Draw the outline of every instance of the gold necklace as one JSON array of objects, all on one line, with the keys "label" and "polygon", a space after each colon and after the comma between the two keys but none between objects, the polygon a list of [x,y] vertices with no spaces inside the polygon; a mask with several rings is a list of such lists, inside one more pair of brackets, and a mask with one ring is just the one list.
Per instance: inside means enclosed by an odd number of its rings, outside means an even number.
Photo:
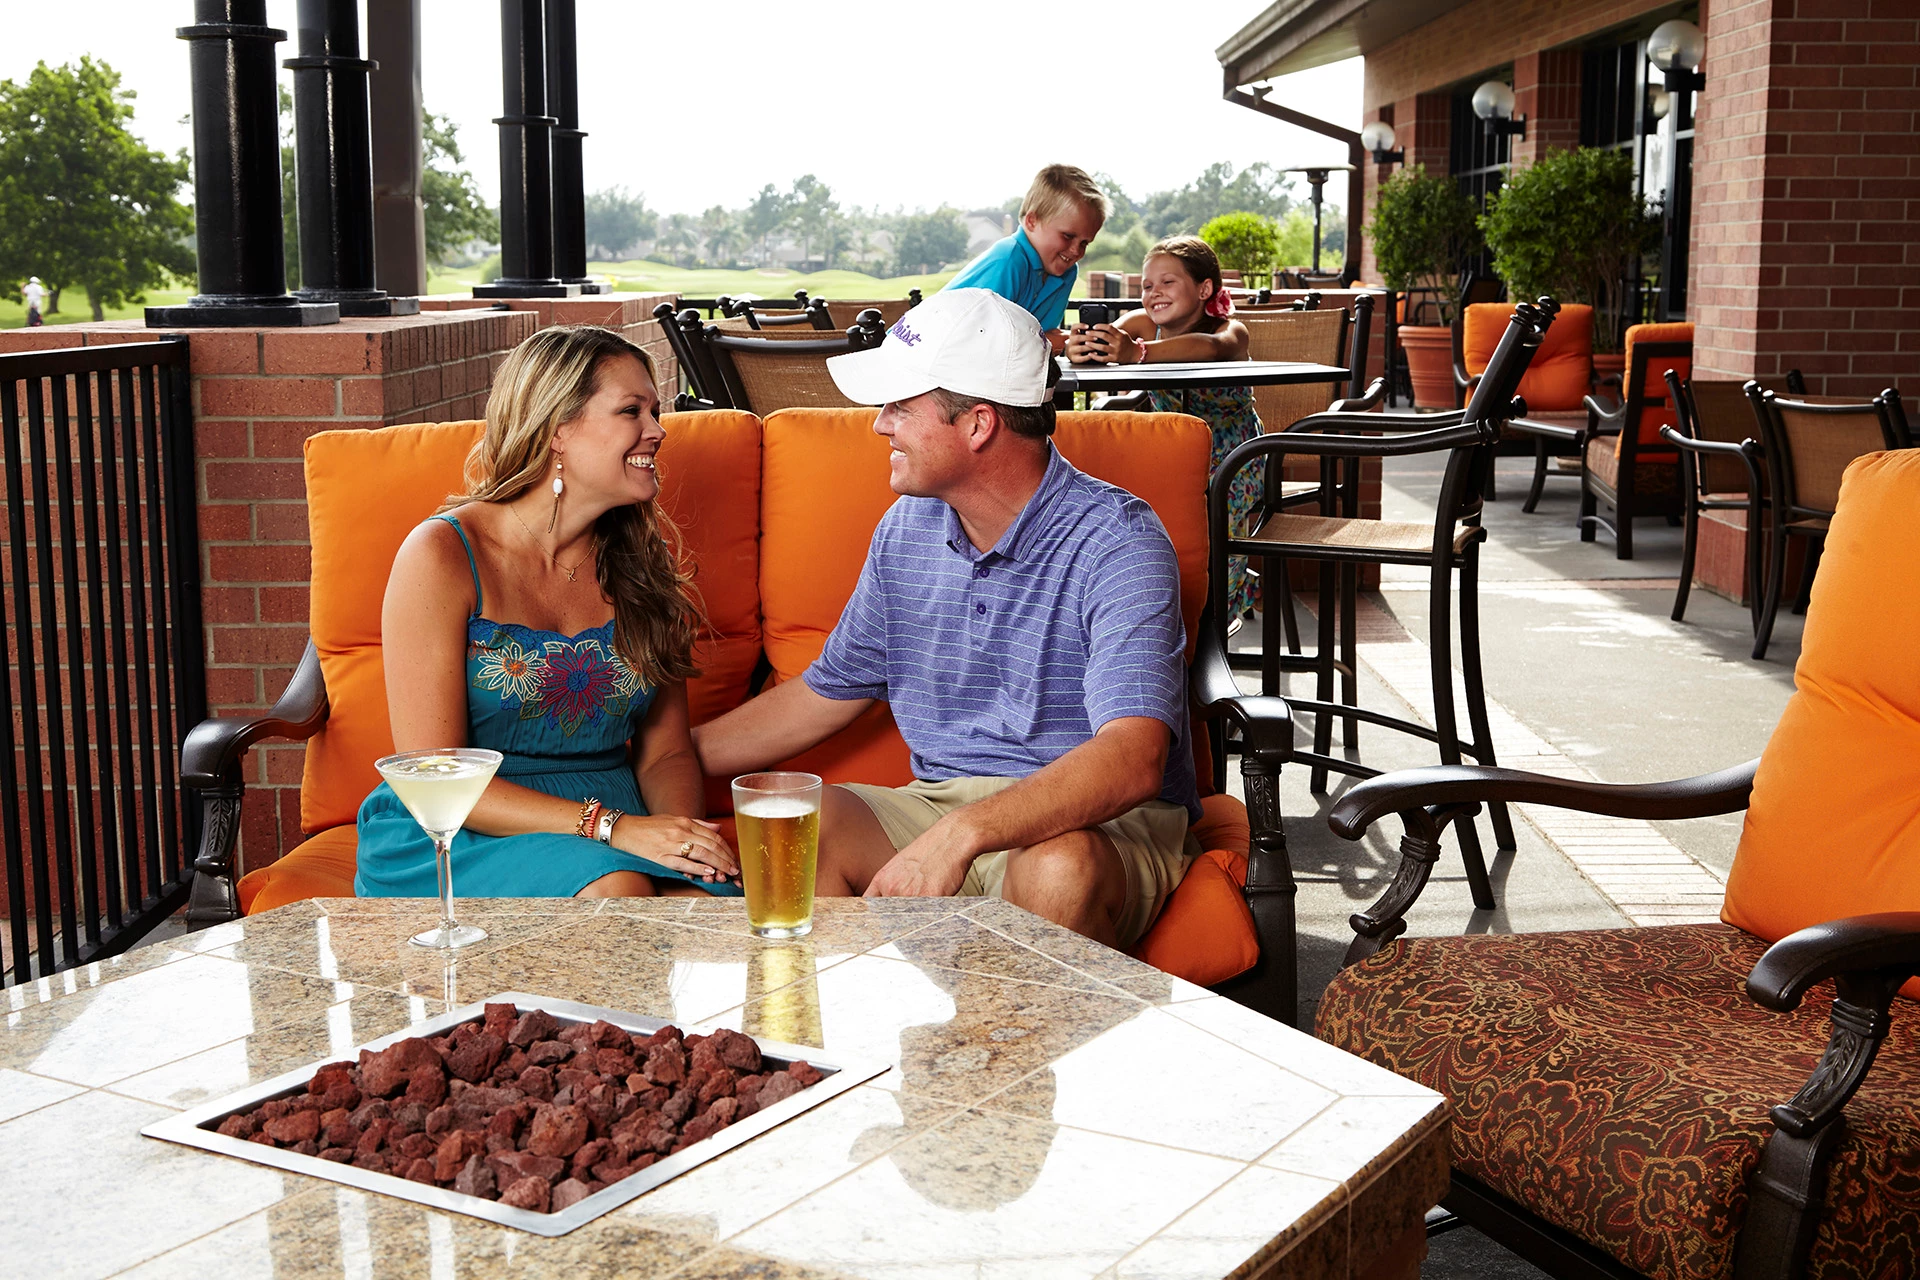
[{"label": "gold necklace", "polygon": [[[556,556],[552,556],[553,565],[566,573],[569,583],[576,580],[576,572],[592,554],[591,546],[588,553],[570,567],[560,562]],[[504,504],[530,538],[538,545],[538,538],[513,507],[509,504]]]}]

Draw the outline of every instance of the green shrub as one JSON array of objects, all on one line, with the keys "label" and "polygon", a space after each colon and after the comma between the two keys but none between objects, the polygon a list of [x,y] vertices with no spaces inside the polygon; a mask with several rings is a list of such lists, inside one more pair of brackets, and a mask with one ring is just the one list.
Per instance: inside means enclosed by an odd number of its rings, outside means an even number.
[{"label": "green shrub", "polygon": [[502,270],[502,259],[498,252],[481,261],[478,277],[478,282],[482,284],[489,284],[499,280]]},{"label": "green shrub", "polygon": [[1223,268],[1242,272],[1243,280],[1254,275],[1271,273],[1277,261],[1280,247],[1280,226],[1272,219],[1254,212],[1236,211],[1215,217],[1200,228],[1197,236],[1213,248]]},{"label": "green shrub", "polygon": [[1490,197],[1479,224],[1493,253],[1493,267],[1515,299],[1548,295],[1559,301],[1585,303],[1595,307],[1594,340],[1596,351],[1618,351],[1630,269],[1659,242],[1660,223],[1633,189],[1631,156],[1623,151],[1583,148],[1549,152],[1532,166],[1514,171],[1501,191]]},{"label": "green shrub", "polygon": [[1373,219],[1368,227],[1378,267],[1386,284],[1397,291],[1419,286],[1437,289],[1443,323],[1451,323],[1453,284],[1465,261],[1481,248],[1472,202],[1452,179],[1428,175],[1422,165],[1398,171],[1379,188]]}]

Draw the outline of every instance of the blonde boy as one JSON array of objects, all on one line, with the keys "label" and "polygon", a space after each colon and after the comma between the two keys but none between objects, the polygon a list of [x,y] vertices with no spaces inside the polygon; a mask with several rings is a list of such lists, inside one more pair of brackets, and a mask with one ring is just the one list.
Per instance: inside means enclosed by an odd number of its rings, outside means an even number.
[{"label": "blonde boy", "polygon": [[1090,175],[1078,167],[1054,164],[1040,170],[1022,202],[1019,226],[1014,234],[994,244],[950,281],[946,288],[985,288],[1010,300],[1034,315],[1057,353],[1063,349],[1066,303],[1077,275],[1077,264],[1107,219],[1109,201]]}]

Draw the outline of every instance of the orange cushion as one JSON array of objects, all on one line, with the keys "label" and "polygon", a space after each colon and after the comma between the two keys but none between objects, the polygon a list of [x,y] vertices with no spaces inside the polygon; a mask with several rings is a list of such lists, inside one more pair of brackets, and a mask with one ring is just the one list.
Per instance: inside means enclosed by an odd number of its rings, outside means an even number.
[{"label": "orange cushion", "polygon": [[744,702],[761,646],[759,595],[758,591],[761,424],[754,415],[736,409],[662,416],[666,437],[658,456],[662,479],[662,509],[677,525],[711,629],[694,652],[700,674],[687,682],[691,723],[700,724]]},{"label": "orange cushion", "polygon": [[[1591,305],[1571,303],[1563,305],[1517,388],[1530,413],[1576,411],[1592,388],[1593,312]],[[1466,308],[1462,338],[1463,361],[1469,373],[1483,373],[1513,313],[1512,303],[1474,303]]]},{"label": "orange cushion", "polygon": [[1723,920],[1771,942],[1811,924],[1867,913],[1920,910],[1920,788],[1913,783],[1914,762],[1920,759],[1920,665],[1914,659],[1913,638],[1920,633],[1920,541],[1913,538],[1914,512],[1920,509],[1920,450],[1868,454],[1847,467],[1808,609],[1793,694],[1761,758],[1722,909]]},{"label": "orange cushion", "polygon": [[310,838],[267,867],[251,872],[242,878],[237,887],[241,910],[250,915],[314,897],[354,897],[353,881],[356,872],[357,828],[350,824],[326,830]]},{"label": "orange cushion", "polygon": [[[1659,433],[1661,427],[1678,425],[1664,376],[1667,369],[1674,369],[1683,382],[1691,375],[1691,356],[1649,356],[1638,392],[1644,406],[1639,416],[1638,444],[1642,449],[1664,445]],[[1694,327],[1689,322],[1631,325],[1625,333],[1624,355],[1626,375],[1631,378],[1636,343],[1693,343]],[[1624,433],[1616,441],[1616,453]]]},{"label": "orange cushion", "polygon": [[372,762],[391,751],[392,743],[380,642],[381,604],[395,554],[408,533],[462,487],[466,458],[484,431],[484,423],[472,421],[321,432],[305,441],[306,482],[312,555],[310,628],[326,680],[330,710],[325,726],[307,744],[301,799],[302,829],[313,832],[354,822],[360,804],[379,781]]},{"label": "orange cushion", "polygon": [[1258,961],[1258,937],[1244,894],[1250,836],[1245,808],[1230,796],[1212,796],[1203,801],[1203,815],[1192,832],[1206,851],[1190,865],[1186,875],[1147,934],[1132,948],[1131,955],[1161,970],[1203,986],[1216,984],[1247,970]]}]

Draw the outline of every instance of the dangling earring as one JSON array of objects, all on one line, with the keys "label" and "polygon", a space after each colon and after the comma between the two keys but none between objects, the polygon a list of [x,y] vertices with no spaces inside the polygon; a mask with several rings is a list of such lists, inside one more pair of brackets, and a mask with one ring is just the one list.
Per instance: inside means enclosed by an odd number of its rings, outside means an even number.
[{"label": "dangling earring", "polygon": [[554,497],[554,503],[549,525],[549,533],[553,532],[557,524],[557,518],[561,496],[564,490],[564,484],[561,474],[563,467],[562,462],[556,458],[555,467],[555,472],[551,487]]}]

